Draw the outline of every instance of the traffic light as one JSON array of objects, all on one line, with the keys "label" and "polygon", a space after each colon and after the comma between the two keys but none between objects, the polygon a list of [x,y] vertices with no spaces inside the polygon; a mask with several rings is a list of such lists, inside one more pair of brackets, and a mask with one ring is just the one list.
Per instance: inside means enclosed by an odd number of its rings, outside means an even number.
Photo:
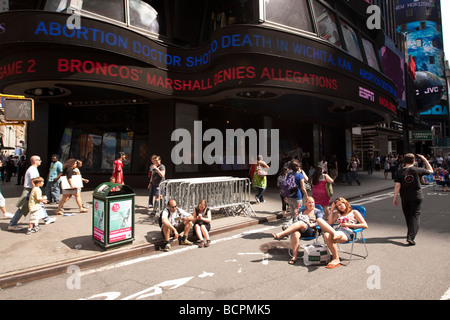
[{"label": "traffic light", "polygon": [[5,119],[7,121],[34,121],[34,100],[30,98],[9,98],[5,97],[3,102]]}]

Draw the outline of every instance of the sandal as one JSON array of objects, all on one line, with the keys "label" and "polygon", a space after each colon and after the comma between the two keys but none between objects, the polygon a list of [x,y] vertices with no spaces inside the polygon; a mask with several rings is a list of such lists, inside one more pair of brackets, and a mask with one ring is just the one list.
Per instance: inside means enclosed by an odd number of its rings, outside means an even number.
[{"label": "sandal", "polygon": [[330,264],[329,262],[325,268],[329,269],[333,269],[337,267],[339,267],[342,265],[339,263],[335,264],[331,264],[331,261]]},{"label": "sandal", "polygon": [[291,259],[288,263],[288,264],[292,265],[296,265],[295,264],[297,260],[295,259]]},{"label": "sandal", "polygon": [[275,240],[281,241],[280,240],[282,239],[278,236],[276,235],[278,234],[272,233],[272,235],[274,239]]},{"label": "sandal", "polygon": [[63,213],[58,211],[53,212],[56,214],[54,215],[63,215]]},{"label": "sandal", "polygon": [[86,209],[82,209],[78,212],[82,213],[86,213],[89,211]]}]

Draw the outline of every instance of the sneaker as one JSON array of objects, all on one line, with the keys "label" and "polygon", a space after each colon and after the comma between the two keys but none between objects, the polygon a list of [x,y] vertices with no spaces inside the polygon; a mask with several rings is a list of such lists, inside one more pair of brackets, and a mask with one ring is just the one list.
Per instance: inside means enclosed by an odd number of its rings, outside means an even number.
[{"label": "sneaker", "polygon": [[260,201],[258,197],[256,195],[255,197],[256,203],[260,203]]},{"label": "sneaker", "polygon": [[8,212],[6,212],[5,214],[4,212],[4,217],[10,219],[15,215]]},{"label": "sneaker", "polygon": [[194,244],[190,241],[186,239],[181,239],[180,244],[185,245],[191,245]]},{"label": "sneaker", "polygon": [[46,222],[45,220],[45,225],[47,225],[55,222],[56,220],[56,218],[52,217],[50,217]]},{"label": "sneaker", "polygon": [[38,231],[34,228],[30,229],[27,229],[26,235],[29,235],[37,232]]},{"label": "sneaker", "polygon": [[23,230],[23,228],[19,226],[15,225],[13,226],[9,225],[11,226],[8,226],[8,230],[11,231],[19,231]]},{"label": "sneaker", "polygon": [[170,251],[171,247],[170,243],[167,243],[164,248],[163,251],[166,252]]}]

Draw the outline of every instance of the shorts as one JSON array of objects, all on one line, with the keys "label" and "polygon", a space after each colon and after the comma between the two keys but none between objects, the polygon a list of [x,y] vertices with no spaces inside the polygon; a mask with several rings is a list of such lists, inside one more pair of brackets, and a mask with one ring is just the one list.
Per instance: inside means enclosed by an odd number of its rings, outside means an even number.
[{"label": "shorts", "polygon": [[201,226],[205,226],[206,229],[209,233],[211,226],[211,224],[200,220],[201,221],[197,221],[194,225],[194,227],[197,225],[201,227]]},{"label": "shorts", "polygon": [[160,189],[159,185],[156,186],[152,185],[153,196],[157,196],[156,197],[160,196]]},{"label": "shorts", "polygon": [[29,223],[36,224],[38,224],[40,219],[41,218],[43,217],[43,213],[41,209],[31,212],[30,213]]},{"label": "shorts", "polygon": [[[179,234],[183,232],[185,226],[183,222],[180,222],[178,225],[174,226],[177,231]],[[174,237],[174,233],[173,230],[170,230],[170,237]],[[163,227],[161,227],[161,232],[164,237]]]},{"label": "shorts", "polygon": [[286,202],[289,206],[289,209],[291,213],[291,218],[294,214],[294,210],[296,209],[299,209],[302,205],[303,201],[302,200],[298,200],[295,198],[290,197],[286,197]]},{"label": "shorts", "polygon": [[347,237],[350,240],[348,241],[352,241],[354,237],[354,232],[352,230],[345,228],[337,228],[336,231],[340,231],[344,233]]},{"label": "shorts", "polygon": [[307,226],[307,229],[305,231],[301,233],[301,237],[315,237],[315,230],[313,229],[309,226]]},{"label": "shorts", "polygon": [[62,194],[65,195],[63,194],[68,195],[74,195],[78,193],[78,189],[63,189]]}]

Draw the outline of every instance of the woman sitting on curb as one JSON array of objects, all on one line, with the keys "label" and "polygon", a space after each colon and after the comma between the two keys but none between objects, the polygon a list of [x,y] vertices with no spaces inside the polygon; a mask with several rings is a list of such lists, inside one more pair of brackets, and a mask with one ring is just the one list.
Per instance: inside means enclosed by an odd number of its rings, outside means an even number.
[{"label": "woman sitting on curb", "polygon": [[211,210],[207,206],[206,200],[200,200],[197,206],[194,210],[193,217],[194,225],[194,229],[198,238],[200,239],[199,246],[200,248],[205,247],[209,247],[211,243],[209,233],[211,225]]}]

